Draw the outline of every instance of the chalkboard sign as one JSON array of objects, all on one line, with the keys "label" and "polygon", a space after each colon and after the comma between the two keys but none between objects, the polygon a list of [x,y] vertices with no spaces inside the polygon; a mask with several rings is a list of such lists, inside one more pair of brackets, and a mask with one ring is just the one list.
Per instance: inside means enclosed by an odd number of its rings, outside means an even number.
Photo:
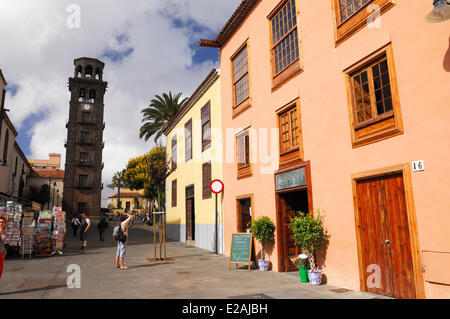
[{"label": "chalkboard sign", "polygon": [[251,262],[252,235],[251,233],[233,233],[232,236],[231,251],[230,253],[228,269],[230,269],[231,263],[237,263],[235,264],[244,263],[248,263],[249,265],[248,267],[250,272]]}]

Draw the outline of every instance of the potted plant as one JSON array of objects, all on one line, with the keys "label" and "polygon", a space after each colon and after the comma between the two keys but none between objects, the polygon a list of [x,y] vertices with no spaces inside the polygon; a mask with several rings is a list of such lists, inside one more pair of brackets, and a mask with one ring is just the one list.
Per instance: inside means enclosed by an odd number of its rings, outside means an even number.
[{"label": "potted plant", "polygon": [[251,232],[251,222],[248,222],[246,225],[246,232],[249,233]]},{"label": "potted plant", "polygon": [[269,264],[269,260],[265,258],[265,251],[264,249],[265,245],[274,243],[274,236],[275,226],[273,222],[270,218],[265,216],[261,216],[253,221],[251,225],[251,229],[252,233],[255,238],[261,245],[261,259],[258,260],[258,264],[261,271],[267,271]]},{"label": "potted plant", "polygon": [[308,270],[310,269],[308,259],[308,255],[304,254],[301,254],[297,256],[289,259],[291,259],[291,260],[294,264],[299,269],[300,281],[304,283],[309,282],[308,275]]},{"label": "potted plant", "polygon": [[289,226],[292,232],[292,237],[294,240],[296,245],[299,245],[303,252],[307,253],[311,269],[308,272],[309,282],[313,285],[320,285],[322,277],[322,270],[317,269],[314,255],[317,250],[325,244],[327,237],[324,231],[324,227],[322,217],[319,210],[316,217],[312,215],[301,212],[297,212],[297,217],[291,219]]}]

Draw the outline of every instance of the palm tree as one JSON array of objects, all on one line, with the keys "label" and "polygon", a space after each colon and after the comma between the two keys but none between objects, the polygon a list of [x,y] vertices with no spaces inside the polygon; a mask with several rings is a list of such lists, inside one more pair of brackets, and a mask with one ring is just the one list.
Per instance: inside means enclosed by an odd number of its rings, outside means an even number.
[{"label": "palm tree", "polygon": [[114,186],[118,188],[118,206],[117,208],[121,209],[120,193],[120,189],[123,185],[124,187],[124,179],[123,181],[124,170],[123,170],[115,173],[112,179],[112,182]]},{"label": "palm tree", "polygon": [[140,138],[144,137],[146,142],[151,136],[155,135],[154,139],[155,143],[162,134],[162,130],[167,123],[169,122],[188,98],[185,98],[180,101],[182,93],[180,92],[173,96],[169,90],[169,94],[163,93],[162,97],[157,95],[151,101],[149,107],[142,110],[143,116],[142,122],[146,122],[140,127]]}]

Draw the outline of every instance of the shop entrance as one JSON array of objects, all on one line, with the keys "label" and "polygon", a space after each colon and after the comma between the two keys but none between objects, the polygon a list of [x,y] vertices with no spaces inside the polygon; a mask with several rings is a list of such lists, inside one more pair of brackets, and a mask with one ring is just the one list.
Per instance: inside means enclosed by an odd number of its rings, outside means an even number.
[{"label": "shop entrance", "polygon": [[282,262],[281,263],[282,268],[281,271],[296,271],[297,267],[290,261],[290,257],[298,256],[301,252],[300,248],[296,246],[294,241],[291,237],[292,233],[288,226],[291,218],[296,217],[299,211],[306,213],[309,213],[308,198],[308,193],[306,187],[305,189],[296,191],[286,192],[278,194],[278,224],[281,225],[280,231],[281,239],[281,248],[280,246]]},{"label": "shop entrance", "polygon": [[[240,233],[245,233],[251,224],[252,220],[253,212],[253,195],[248,195],[246,196],[237,198],[236,202],[237,208],[236,212],[237,212],[236,220],[237,224],[236,231]],[[255,243],[253,238],[252,243],[251,260],[254,261],[256,260]]]},{"label": "shop entrance", "polygon": [[243,198],[245,199],[241,199],[237,200],[237,232],[242,232],[242,233],[246,232],[246,231],[250,224],[252,220],[252,213],[251,198]]},{"label": "shop entrance", "polygon": [[194,186],[188,186],[186,189],[186,241],[187,243],[191,243],[196,240],[195,239],[195,215],[194,194]]}]

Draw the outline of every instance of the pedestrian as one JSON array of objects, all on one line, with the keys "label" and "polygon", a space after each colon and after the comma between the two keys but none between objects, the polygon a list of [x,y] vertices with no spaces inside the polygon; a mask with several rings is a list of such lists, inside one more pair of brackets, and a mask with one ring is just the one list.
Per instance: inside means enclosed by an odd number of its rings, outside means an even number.
[{"label": "pedestrian", "polygon": [[80,220],[78,216],[79,215],[74,215],[72,219],[71,220],[71,224],[73,231],[73,236],[75,237],[77,234],[78,229],[80,225]]},{"label": "pedestrian", "polygon": [[81,215],[82,221],[81,219],[80,232],[80,240],[82,241],[82,245],[81,249],[86,249],[87,241],[87,232],[91,225],[91,223],[89,219],[85,213],[82,213]]},{"label": "pedestrian", "polygon": [[7,227],[7,222],[5,218],[4,217],[0,217],[0,278],[1,278],[3,270],[3,267],[4,259],[6,255],[6,251],[4,242],[6,236],[5,231]]},{"label": "pedestrian", "polygon": [[100,221],[97,226],[99,233],[100,241],[104,241],[104,234],[106,230],[109,226],[109,224],[105,214],[103,214]]},{"label": "pedestrian", "polygon": [[[129,224],[132,219],[132,215],[126,213],[120,216],[118,225],[114,228],[113,233],[113,237],[117,243],[117,250],[116,254],[115,263],[116,268],[119,268],[125,270],[129,268],[124,265],[124,258],[126,250],[126,243],[128,239],[128,228]],[[123,232],[124,236],[124,240],[118,240],[116,235],[119,231],[119,228]]]}]

